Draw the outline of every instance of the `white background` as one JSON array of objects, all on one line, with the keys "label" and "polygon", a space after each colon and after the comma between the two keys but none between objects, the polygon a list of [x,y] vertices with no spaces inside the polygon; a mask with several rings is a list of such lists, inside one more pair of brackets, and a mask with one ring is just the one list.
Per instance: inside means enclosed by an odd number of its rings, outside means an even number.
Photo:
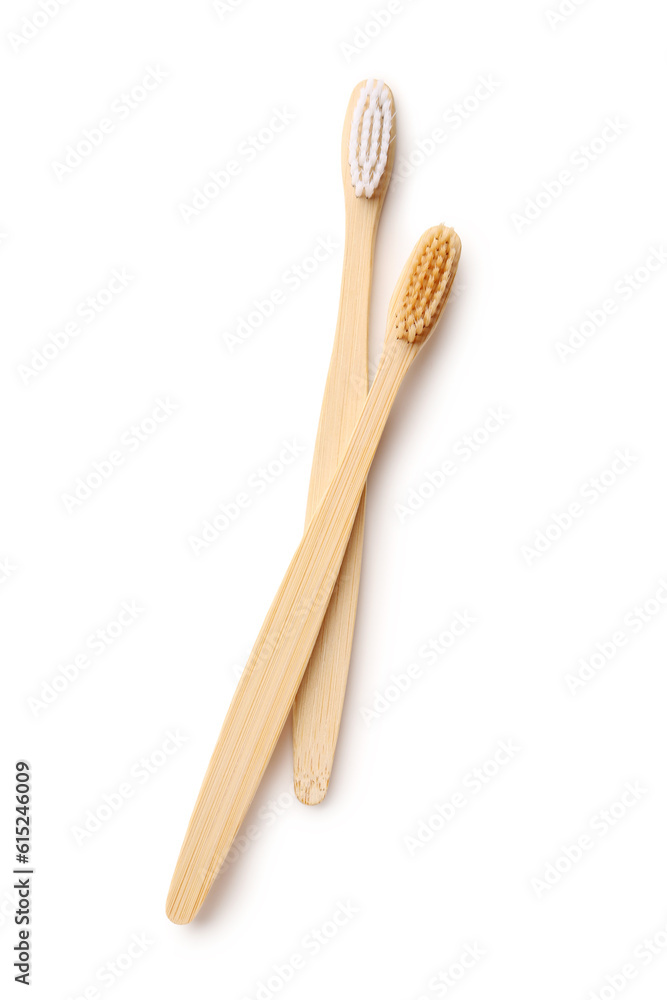
[{"label": "white background", "polygon": [[[653,248],[665,248],[664,19],[657,3],[587,0],[558,22],[545,2],[406,2],[380,31],[364,28],[381,4],[243,1],[228,13],[210,3],[71,0],[24,44],[11,40],[40,9],[33,0],[5,0],[3,6],[1,212],[3,474],[0,605],[4,661],[0,927],[2,979],[12,982],[13,761],[26,757],[33,767],[33,993],[36,998],[251,997],[296,953],[306,963],[278,993],[292,1000],[317,996],[583,998],[618,995],[617,970],[630,962],[637,974],[622,992],[635,1000],[662,997],[667,983],[667,948],[646,960],[641,941],[666,935],[665,645],[667,580],[665,512],[665,264],[641,271]],[[199,917],[186,928],[168,923],[163,904],[190,811],[242,664],[302,531],[311,455],[337,311],[344,228],[340,167],[341,126],[351,90],[371,74],[387,80],[396,96],[398,163],[423,161],[387,195],[376,251],[370,358],[379,356],[388,297],[420,232],[444,220],[462,236],[462,260],[446,319],[402,391],[370,475],[361,595],[345,712],[329,795],[321,807],[305,808],[291,794],[291,733],[284,733],[248,818],[260,835],[217,883]],[[295,440],[303,454],[198,557],[188,539],[282,450]],[[273,116],[284,108],[295,120],[188,224],[179,208]],[[336,252],[234,351],[223,338],[313,250],[319,237],[337,242]],[[174,413],[70,514],[63,499],[154,408],[157,397],[178,404]],[[152,67],[168,75],[80,164],[58,180],[54,167]],[[471,613],[476,624],[431,667],[418,650],[447,627],[456,611]],[[459,470],[412,515],[400,518],[396,507],[449,457]],[[628,641],[573,695],[565,679],[621,629]],[[76,309],[124,267],[133,281],[88,325]],[[468,463],[456,448],[498,405],[512,415]],[[131,600],[144,610],[102,656],[86,645]],[[376,719],[361,715],[412,661],[423,675]],[[77,844],[76,829],[128,780],[133,794],[94,834]],[[521,748],[476,795],[466,775],[491,757],[502,739]],[[608,300],[617,308],[565,361],[555,349]],[[468,802],[422,846],[409,845],[442,804],[463,789]],[[67,323],[78,319],[80,332],[36,375],[24,369]],[[341,901],[358,911],[316,955],[307,934],[333,918]],[[574,501],[583,513],[535,558],[525,550]],[[46,706],[35,707],[62,667],[87,650],[90,664]],[[626,782],[639,782],[641,796],[604,836],[599,813],[621,797]],[[446,976],[467,944],[486,953],[447,994]],[[152,942],[121,976],[98,970],[122,958],[134,933]],[[589,482],[611,466],[617,448],[634,459],[603,495]],[[562,860],[562,851],[586,834],[593,844],[576,865]],[[159,751],[170,730],[188,738],[170,757]],[[619,123],[614,141],[595,143],[609,118]],[[562,871],[549,889],[538,884],[557,861]],[[633,625],[633,608],[648,603],[647,624]],[[494,82],[487,100],[474,96],[481,77]],[[424,141],[439,127],[447,138],[436,147]],[[161,762],[146,782],[141,759]],[[560,191],[554,181],[564,169],[573,181]]]}]

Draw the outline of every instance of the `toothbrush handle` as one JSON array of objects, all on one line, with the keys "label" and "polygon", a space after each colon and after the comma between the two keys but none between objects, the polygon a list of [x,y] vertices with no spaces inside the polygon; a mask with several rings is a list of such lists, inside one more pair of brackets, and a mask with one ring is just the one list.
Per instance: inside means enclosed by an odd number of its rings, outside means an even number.
[{"label": "toothbrush handle", "polygon": [[167,914],[174,923],[187,923],[196,915],[220,869],[247,812],[289,712],[324,616],[339,570],[371,464],[400,384],[419,350],[419,345],[395,340],[393,348],[386,352],[343,458],[298,547],[262,627],[227,714],[200,791],[180,853],[168,895]]},{"label": "toothbrush handle", "polygon": [[[337,327],[319,422],[309,490],[306,521],[307,526],[337,469],[368,392],[368,326],[374,246],[382,202],[354,198],[347,200],[345,247]],[[301,802],[311,805],[321,802],[327,792],[339,732],[351,654],[360,580],[365,508],[364,490],[334,590],[293,706],[294,793]]]}]

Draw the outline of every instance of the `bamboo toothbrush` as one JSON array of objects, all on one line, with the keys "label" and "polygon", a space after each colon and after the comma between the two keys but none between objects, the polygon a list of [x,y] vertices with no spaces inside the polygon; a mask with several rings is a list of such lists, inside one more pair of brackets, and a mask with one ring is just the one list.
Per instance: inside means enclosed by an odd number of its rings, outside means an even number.
[{"label": "bamboo toothbrush", "polygon": [[390,306],[385,344],[380,365],[342,460],[302,538],[269,611],[236,690],[211,759],[182,845],[167,899],[167,916],[177,924],[191,921],[203,903],[248,810],[291,707],[318,634],[340,567],[373,458],[401,383],[444,309],[458,264],[461,242],[454,231],[441,225],[426,232],[418,242],[401,275]]},{"label": "bamboo toothbrush", "polygon": [[[350,99],[343,128],[342,167],[345,208],[345,249],[337,327],[318,428],[307,506],[307,526],[335,472],[368,391],[368,327],[374,247],[378,225],[392,169],[395,149],[394,108],[392,93],[381,81],[370,80],[357,85]],[[365,502],[364,490],[338,577],[327,611],[293,707],[294,788],[297,798],[310,806],[321,802],[327,792],[341,719],[354,630],[362,556]]]}]

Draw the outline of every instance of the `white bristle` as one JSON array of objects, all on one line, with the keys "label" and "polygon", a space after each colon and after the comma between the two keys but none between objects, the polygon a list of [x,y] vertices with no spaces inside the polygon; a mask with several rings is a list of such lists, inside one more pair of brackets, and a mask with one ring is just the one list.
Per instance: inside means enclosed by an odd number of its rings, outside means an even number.
[{"label": "white bristle", "polygon": [[368,198],[372,197],[379,184],[387,164],[392,118],[392,104],[388,90],[381,81],[368,80],[362,90],[352,116],[349,145],[349,160],[351,179],[357,197],[364,195]]}]

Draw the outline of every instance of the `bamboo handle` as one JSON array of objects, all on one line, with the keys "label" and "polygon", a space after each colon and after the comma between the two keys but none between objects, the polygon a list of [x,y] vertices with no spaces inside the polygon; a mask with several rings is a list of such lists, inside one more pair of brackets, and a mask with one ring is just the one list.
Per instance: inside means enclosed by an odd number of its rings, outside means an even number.
[{"label": "bamboo handle", "polygon": [[[390,147],[383,177],[374,198],[356,197],[350,177],[349,150],[351,123],[360,90],[366,83],[355,88],[349,103],[343,128],[341,167],[346,212],[345,247],[338,317],[334,344],[320,416],[308,497],[306,526],[310,521],[336,470],[363,405],[368,389],[368,330],[374,249],[378,225],[393,166],[395,147],[395,124],[392,118]],[[328,789],[341,720],[352,647],[360,580],[365,510],[364,490],[338,577],[318,636],[296,697],[293,710],[294,787],[297,798],[305,804],[313,805],[322,801]]]},{"label": "bamboo handle", "polygon": [[[293,718],[294,790],[299,801],[311,805],[321,802],[327,791],[339,731],[352,646],[360,579],[365,507],[364,490],[334,590],[316,642],[294,703]],[[308,498],[306,524],[310,521],[335,472],[366,396],[368,379],[367,344],[373,252],[379,214],[373,203],[364,199],[351,207],[346,224],[346,238],[338,322],[319,423]]]},{"label": "bamboo handle", "polygon": [[167,916],[175,923],[189,923],[199,910],[243,821],[285,722],[316,639],[340,567],[369,470],[399,386],[421,346],[397,339],[384,354],[372,387],[341,462],[298,547],[267,616],[233,698],[205,776],[178,859],[167,900]]}]

